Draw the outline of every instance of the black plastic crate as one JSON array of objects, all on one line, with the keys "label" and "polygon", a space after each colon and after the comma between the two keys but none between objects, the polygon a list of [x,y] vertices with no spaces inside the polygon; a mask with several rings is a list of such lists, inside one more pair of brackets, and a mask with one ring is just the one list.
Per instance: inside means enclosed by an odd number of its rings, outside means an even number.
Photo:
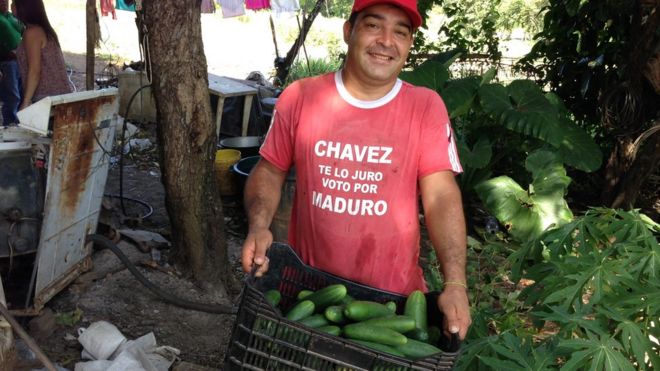
[{"label": "black plastic crate", "polygon": [[[295,303],[298,292],[304,289],[315,290],[339,282],[346,286],[350,295],[357,299],[382,302],[395,301],[401,311],[407,297],[365,286],[318,270],[304,264],[287,244],[275,243],[270,247],[268,254],[270,261],[269,271],[261,278],[248,278],[244,287],[240,305],[230,342],[226,353],[224,370],[375,370],[401,371],[408,370],[451,370],[459,354],[459,343],[456,337],[444,340],[440,347],[444,351],[433,356],[415,361],[380,352],[353,342],[347,339],[330,335],[288,320],[265,300],[263,293],[271,289],[278,289],[282,295],[281,308],[288,309]],[[427,293],[429,324],[440,327],[442,316],[437,307],[437,293]]]}]

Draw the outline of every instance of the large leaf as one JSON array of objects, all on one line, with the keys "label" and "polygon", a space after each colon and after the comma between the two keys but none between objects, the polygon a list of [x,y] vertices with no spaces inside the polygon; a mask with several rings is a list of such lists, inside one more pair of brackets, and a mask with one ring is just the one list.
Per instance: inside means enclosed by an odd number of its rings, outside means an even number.
[{"label": "large leaf", "polygon": [[573,216],[564,198],[570,179],[566,176],[565,169],[557,163],[553,153],[546,151],[538,151],[530,154],[526,166],[533,174],[533,181],[530,193],[526,192],[511,178],[504,176],[491,179],[477,185],[475,189],[489,211],[501,222],[506,226],[510,234],[523,242],[539,236],[548,228],[560,226],[572,220]]},{"label": "large leaf", "polygon": [[583,370],[624,371],[635,371],[634,367],[630,362],[621,352],[622,347],[620,343],[606,334],[598,338],[589,335],[589,339],[578,339],[561,341],[559,345],[572,351],[572,355],[560,370],[564,371]]},{"label": "large leaf", "polygon": [[568,113],[556,96],[544,94],[542,90],[532,80],[516,80],[506,87],[499,84],[485,84],[479,90],[480,103],[485,112],[496,118],[498,122],[513,131],[542,140],[558,149],[562,159],[566,164],[584,171],[594,171],[600,167],[602,160],[602,153],[599,147],[589,135],[567,118]]},{"label": "large leaf", "polygon": [[532,80],[515,80],[504,89],[498,84],[490,84],[482,86],[479,91],[482,106],[486,112],[492,115],[503,125],[513,131],[546,141],[556,147],[560,145],[561,133],[556,130],[556,123],[558,119],[557,109],[546,99],[542,91]]},{"label": "large leaf", "polygon": [[414,85],[426,87],[438,92],[448,79],[450,74],[444,64],[436,61],[428,60],[416,68],[412,71],[403,71],[399,74],[399,78]]},{"label": "large leaf", "polygon": [[480,169],[485,167],[490,163],[492,156],[492,145],[486,136],[481,136],[473,146],[471,150],[466,143],[462,141],[458,141],[458,147],[461,164],[465,167]]},{"label": "large leaf", "polygon": [[441,91],[441,95],[447,107],[450,118],[455,118],[464,115],[469,112],[477,93],[481,80],[480,76],[472,76],[468,77],[449,81]]}]

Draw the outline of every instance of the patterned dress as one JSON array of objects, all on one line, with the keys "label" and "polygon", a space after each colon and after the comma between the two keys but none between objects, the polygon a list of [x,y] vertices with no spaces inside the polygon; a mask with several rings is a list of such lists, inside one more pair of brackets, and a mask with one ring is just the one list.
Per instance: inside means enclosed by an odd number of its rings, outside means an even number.
[{"label": "patterned dress", "polygon": [[[73,92],[72,85],[69,80],[63,55],[60,46],[52,39],[48,38],[46,45],[41,50],[41,71],[38,85],[34,93],[32,100],[34,102],[48,96],[58,95]],[[24,43],[21,43],[16,51],[17,59],[19,65],[20,75],[24,87],[27,81],[28,65],[27,54]]]}]

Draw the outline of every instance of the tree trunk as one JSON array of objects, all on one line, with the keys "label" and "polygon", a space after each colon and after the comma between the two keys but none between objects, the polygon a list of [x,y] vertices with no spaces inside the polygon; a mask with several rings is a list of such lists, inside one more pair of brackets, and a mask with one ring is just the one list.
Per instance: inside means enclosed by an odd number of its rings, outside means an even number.
[{"label": "tree trunk", "polygon": [[610,128],[611,134],[615,137],[614,146],[605,169],[605,183],[601,192],[601,201],[604,205],[612,207],[633,208],[644,182],[657,168],[660,156],[651,152],[657,143],[657,134],[639,142],[635,140],[643,132],[649,130],[649,126],[657,125],[657,112],[653,107],[657,101],[657,97],[648,97],[655,92],[645,93],[644,69],[652,59],[658,42],[657,30],[660,25],[660,16],[656,8],[660,0],[636,0],[636,10],[629,35],[631,43],[628,52],[628,62],[623,69],[623,76],[606,91],[601,105],[604,125]]},{"label": "tree trunk", "polygon": [[201,30],[200,0],[144,0],[143,5],[144,21],[147,31],[153,77],[152,84],[157,109],[158,133],[162,179],[166,192],[166,207],[170,218],[174,251],[173,260],[190,269],[197,283],[211,293],[226,296],[228,290],[237,288],[229,267],[221,202],[213,167],[214,157],[217,142],[214,124],[211,117],[208,84],[207,65],[204,53]]},{"label": "tree trunk", "polygon": [[310,13],[304,18],[300,33],[284,59],[280,64],[280,62],[276,63],[276,72],[275,85],[280,87],[284,85],[288,76],[290,68],[298,54],[300,48],[303,44],[316,16],[318,15],[325,0],[317,0],[314,7]]},{"label": "tree trunk", "polygon": [[95,0],[87,0],[86,5],[86,90],[94,90],[94,85],[95,81],[94,77],[95,57],[95,46],[98,42],[99,35],[97,32],[97,17]]}]

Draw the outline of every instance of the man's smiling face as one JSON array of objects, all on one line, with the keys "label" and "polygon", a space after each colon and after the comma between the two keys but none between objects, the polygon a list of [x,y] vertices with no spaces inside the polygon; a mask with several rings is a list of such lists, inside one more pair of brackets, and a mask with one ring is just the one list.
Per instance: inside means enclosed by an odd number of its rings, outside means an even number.
[{"label": "man's smiling face", "polygon": [[345,68],[356,78],[370,85],[390,84],[395,81],[406,60],[413,41],[413,28],[407,14],[396,6],[385,4],[380,4],[366,8],[359,12],[353,26],[347,21],[344,26],[344,38],[348,46],[347,58]]}]

